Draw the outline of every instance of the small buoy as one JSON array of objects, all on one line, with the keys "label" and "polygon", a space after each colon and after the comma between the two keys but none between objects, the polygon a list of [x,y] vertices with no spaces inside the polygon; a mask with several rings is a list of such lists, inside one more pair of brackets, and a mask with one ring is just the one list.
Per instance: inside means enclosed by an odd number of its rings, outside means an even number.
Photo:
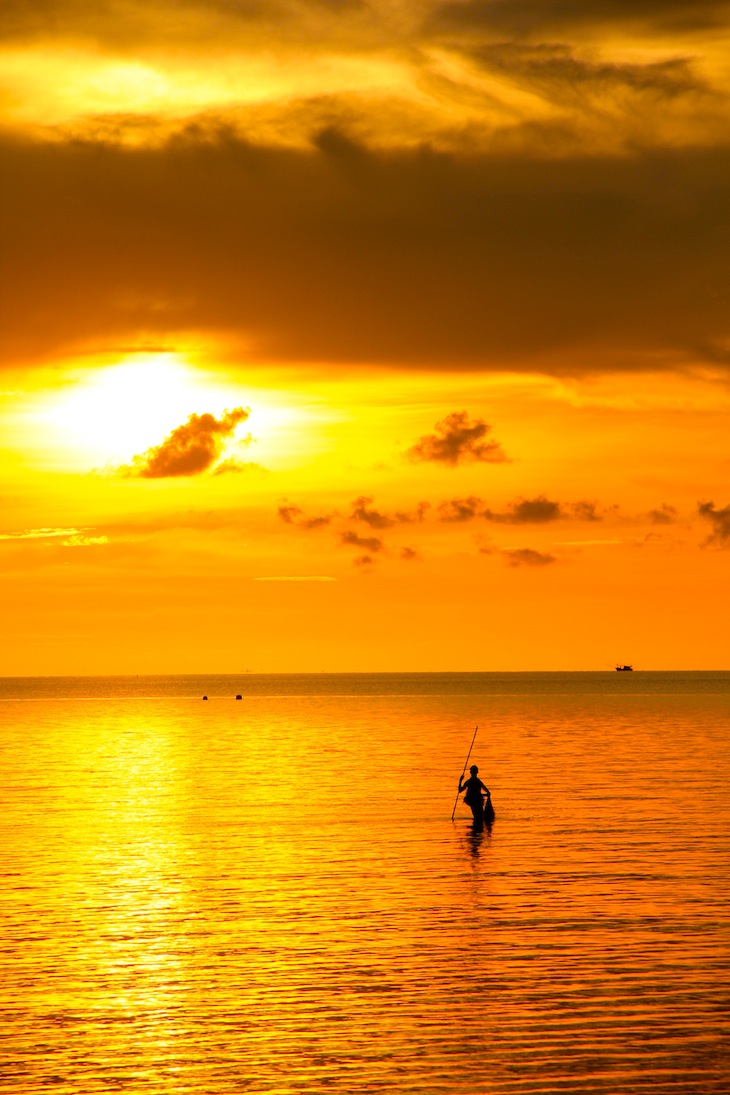
[{"label": "small buoy", "polygon": [[235,698],[237,699],[235,700],[242,700],[242,696],[241,694],[237,694]]},{"label": "small buoy", "polygon": [[207,695],[205,695],[201,698],[205,701],[209,700],[208,699]]}]

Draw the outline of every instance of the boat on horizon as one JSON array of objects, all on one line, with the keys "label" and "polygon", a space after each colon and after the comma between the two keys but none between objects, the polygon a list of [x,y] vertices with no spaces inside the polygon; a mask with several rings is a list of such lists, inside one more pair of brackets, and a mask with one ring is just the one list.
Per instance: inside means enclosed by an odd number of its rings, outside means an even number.
[{"label": "boat on horizon", "polygon": [[616,665],[615,670],[619,672],[629,671],[633,671],[633,665],[627,664],[622,665]]}]

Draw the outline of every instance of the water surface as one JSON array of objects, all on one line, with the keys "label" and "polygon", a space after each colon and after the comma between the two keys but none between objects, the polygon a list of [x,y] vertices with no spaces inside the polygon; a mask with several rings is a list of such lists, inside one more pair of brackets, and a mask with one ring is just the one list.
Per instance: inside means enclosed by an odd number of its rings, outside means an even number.
[{"label": "water surface", "polygon": [[[725,1093],[730,1089],[728,805],[730,674],[424,674],[0,680],[0,764],[2,773],[0,949],[1,1089],[26,1092],[273,1093],[327,1092],[508,1093],[596,1092]],[[498,813],[492,830],[475,833],[463,803],[450,821],[459,772],[477,722],[475,757]]]}]

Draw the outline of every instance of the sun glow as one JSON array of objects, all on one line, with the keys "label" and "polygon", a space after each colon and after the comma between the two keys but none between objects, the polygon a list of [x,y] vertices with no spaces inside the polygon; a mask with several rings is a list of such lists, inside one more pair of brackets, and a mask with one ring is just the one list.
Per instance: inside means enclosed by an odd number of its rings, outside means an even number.
[{"label": "sun glow", "polygon": [[209,413],[218,417],[239,406],[252,412],[228,443],[224,455],[270,468],[283,466],[323,447],[318,425],[329,417],[318,401],[296,393],[271,389],[258,383],[244,386],[223,372],[202,371],[177,352],[134,353],[117,362],[92,369],[74,367],[65,372],[66,383],[49,391],[41,391],[17,400],[9,411],[26,444],[45,462],[50,457],[56,470],[102,470],[129,463],[133,457],[159,444],[193,414]]}]

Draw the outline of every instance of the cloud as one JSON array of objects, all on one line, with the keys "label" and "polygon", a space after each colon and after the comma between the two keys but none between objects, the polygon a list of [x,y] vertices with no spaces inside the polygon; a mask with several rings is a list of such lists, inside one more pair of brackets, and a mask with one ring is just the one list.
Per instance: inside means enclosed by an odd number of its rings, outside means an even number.
[{"label": "cloud", "polygon": [[298,505],[288,503],[286,499],[279,506],[277,512],[279,517],[287,524],[296,524],[299,517],[303,514],[303,510]]},{"label": "cloud", "polygon": [[382,551],[384,547],[384,543],[380,538],[374,537],[362,537],[353,531],[347,530],[342,532],[340,538],[343,545],[353,546],[365,549],[373,554]]},{"label": "cloud", "polygon": [[515,524],[530,523],[544,523],[560,519],[565,516],[565,512],[560,503],[548,499],[542,494],[533,499],[523,499],[512,503],[508,511],[501,513],[496,513],[488,509],[484,511],[483,516],[490,521]]},{"label": "cloud", "polygon": [[0,540],[46,539],[50,538],[83,536],[87,529],[63,528],[44,527],[44,528],[29,529],[18,533],[10,533],[0,534]]},{"label": "cloud", "polygon": [[369,570],[375,563],[375,559],[368,555],[357,556],[353,561],[353,565],[364,570]]},{"label": "cloud", "polygon": [[532,0],[462,0],[456,3],[449,1],[437,5],[430,24],[441,29],[488,32],[528,37],[557,32],[574,32],[586,27],[622,26],[627,29],[638,24],[656,30],[676,29],[686,33],[694,29],[703,29],[725,24],[727,6],[724,0],[608,0]]},{"label": "cloud", "polygon": [[107,536],[103,535],[96,537],[92,537],[81,534],[76,534],[61,542],[63,547],[78,547],[95,546],[107,544],[109,540]]},{"label": "cloud", "polygon": [[703,543],[707,546],[714,545],[722,547],[730,546],[730,504],[718,510],[713,501],[698,504],[698,511],[700,515],[711,523],[712,532]]},{"label": "cloud", "polygon": [[262,465],[255,462],[241,461],[236,458],[230,458],[216,463],[211,473],[216,476],[225,474],[249,472],[265,472],[266,470]]},{"label": "cloud", "polygon": [[670,524],[676,521],[678,514],[677,509],[673,506],[663,502],[660,507],[649,511],[647,515],[653,524]]},{"label": "cloud", "polygon": [[419,552],[411,547],[406,546],[401,549],[400,554],[401,559],[408,562],[418,560],[422,558]]},{"label": "cloud", "polygon": [[[725,212],[730,202],[730,152],[725,139],[710,146],[652,148],[637,137],[622,155],[586,149],[584,141],[554,156],[549,132],[521,149],[492,144],[442,152],[431,142],[420,148],[373,148],[342,131],[338,140],[287,148],[256,147],[228,127],[207,121],[153,147],[122,148],[110,139],[35,141],[0,136],[0,199],[10,225],[0,257],[0,294],[5,362],[48,360],[79,348],[181,339],[191,332],[258,355],[262,361],[366,363],[449,370],[536,369],[561,374],[656,368],[676,369],[697,358],[697,347],[725,345],[730,335],[726,295],[706,288],[726,284]],[[436,459],[448,466],[461,457],[457,434],[452,444],[438,434],[417,443],[417,459]],[[499,446],[481,436],[485,459],[501,458]]]},{"label": "cloud", "polygon": [[373,501],[373,497],[369,496],[362,496],[353,501],[352,508],[351,519],[360,521],[365,523],[374,529],[384,529],[389,528],[398,523],[397,519],[381,513],[369,507]]},{"label": "cloud", "polygon": [[597,510],[597,503],[592,501],[580,501],[575,503],[570,504],[569,508],[573,515],[578,519],[593,522],[603,519]]},{"label": "cloud", "polygon": [[211,414],[191,414],[186,423],[173,430],[163,443],[134,458],[133,464],[119,469],[120,474],[129,477],[152,478],[165,478],[198,475],[212,468],[220,456],[224,441],[232,436],[238,424],[249,419],[250,409],[234,408],[217,419]]},{"label": "cloud", "polygon": [[708,86],[696,74],[689,59],[679,57],[652,62],[608,61],[580,54],[575,48],[565,43],[544,42],[532,43],[514,41],[485,44],[473,49],[473,55],[483,67],[495,73],[508,75],[523,84],[528,84],[554,102],[573,102],[585,107],[592,93],[604,99],[604,109],[611,106],[610,95],[618,92],[649,93],[652,97],[671,100],[685,94],[706,92]]},{"label": "cloud", "polygon": [[315,530],[328,526],[332,521],[334,514],[317,516],[309,518],[304,517],[304,512],[298,505],[289,503],[287,499],[283,499],[277,510],[278,515],[285,523],[295,525],[306,530]]},{"label": "cloud", "polygon": [[417,504],[414,511],[398,511],[395,516],[398,523],[404,523],[423,522],[427,513],[431,508],[431,504],[425,500]]},{"label": "cloud", "polygon": [[501,553],[509,566],[514,567],[528,566],[529,567],[543,567],[556,562],[556,557],[549,554],[540,552],[532,549],[525,548],[523,549],[516,549],[502,550]]},{"label": "cloud", "polygon": [[380,530],[393,527],[400,524],[409,524],[423,521],[426,514],[431,507],[429,502],[419,502],[413,511],[398,511],[392,515],[383,513],[372,508],[373,496],[364,495],[355,499],[352,504],[350,519],[363,522],[372,528]]},{"label": "cloud", "polygon": [[482,499],[476,496],[468,496],[467,498],[444,501],[438,505],[439,520],[443,522],[466,522],[484,514],[484,503]]},{"label": "cloud", "polygon": [[422,436],[406,453],[407,458],[414,462],[430,462],[447,464],[454,467],[461,463],[474,462],[503,463],[509,460],[500,444],[494,440],[486,440],[487,434],[491,432],[491,427],[481,419],[470,420],[466,411],[451,413],[436,424],[434,433]]}]

